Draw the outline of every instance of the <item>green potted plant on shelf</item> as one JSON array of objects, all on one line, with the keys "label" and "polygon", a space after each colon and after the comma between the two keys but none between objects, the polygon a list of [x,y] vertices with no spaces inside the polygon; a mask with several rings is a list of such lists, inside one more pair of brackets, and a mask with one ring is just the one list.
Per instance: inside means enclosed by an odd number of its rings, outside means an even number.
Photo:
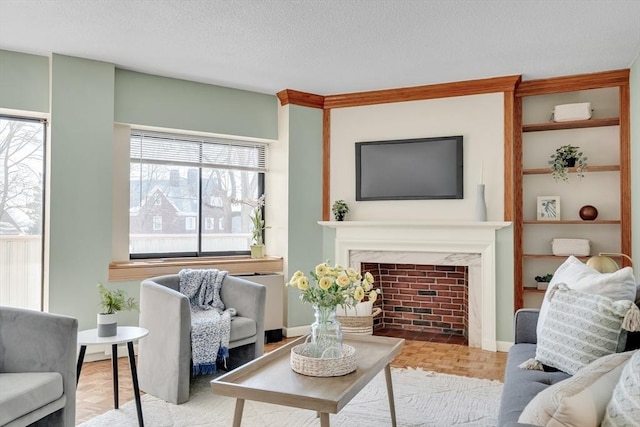
[{"label": "green potted plant on shelf", "polygon": [[537,289],[542,290],[546,290],[550,281],[551,281],[553,277],[553,273],[548,273],[542,276],[536,276],[535,279],[537,283]]},{"label": "green potted plant on shelf", "polygon": [[551,155],[551,158],[548,163],[551,170],[553,178],[557,181],[561,179],[564,181],[568,181],[569,168],[575,167],[578,177],[583,178],[586,172],[588,164],[587,161],[588,159],[578,147],[567,144],[556,149],[555,153]]},{"label": "green potted plant on shelf", "polygon": [[342,221],[344,220],[346,215],[349,211],[349,208],[347,204],[344,200],[336,200],[332,206],[332,211],[334,215],[336,221]]},{"label": "green potted plant on shelf", "polygon": [[98,289],[100,300],[101,311],[97,316],[98,336],[101,337],[115,336],[117,333],[117,313],[121,311],[137,310],[138,306],[133,297],[127,297],[126,293],[121,289],[115,290],[110,290],[101,283],[98,283]]}]

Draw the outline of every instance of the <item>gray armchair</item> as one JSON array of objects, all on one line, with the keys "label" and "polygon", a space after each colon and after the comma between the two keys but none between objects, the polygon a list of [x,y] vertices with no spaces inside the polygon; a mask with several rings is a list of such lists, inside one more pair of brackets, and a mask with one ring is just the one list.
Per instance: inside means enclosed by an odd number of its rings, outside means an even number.
[{"label": "gray armchair", "polygon": [[0,426],[12,427],[32,425],[37,426],[58,426],[71,427],[75,425],[76,405],[76,366],[78,322],[76,318],[36,311],[0,306]]},{"label": "gray armchair", "polygon": [[[140,298],[140,326],[149,330],[149,335],[138,343],[138,374],[140,389],[171,403],[180,404],[189,400],[189,391],[192,368],[191,361],[191,316],[188,298],[179,292],[179,277],[177,273],[144,280],[141,285]],[[223,282],[220,293],[220,297],[227,308],[236,308],[237,316],[232,320],[227,369],[232,369],[262,355],[264,350],[264,324],[266,288],[262,285],[236,277],[228,275]]]}]

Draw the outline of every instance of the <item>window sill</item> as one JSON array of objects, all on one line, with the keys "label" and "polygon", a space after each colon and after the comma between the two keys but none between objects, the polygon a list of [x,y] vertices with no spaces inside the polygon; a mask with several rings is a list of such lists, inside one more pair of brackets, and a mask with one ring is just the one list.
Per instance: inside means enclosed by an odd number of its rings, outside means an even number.
[{"label": "window sill", "polygon": [[227,257],[176,258],[145,259],[109,263],[109,281],[116,281],[139,280],[161,275],[177,273],[184,268],[213,268],[227,271],[231,274],[278,273],[283,271],[283,258],[270,256],[260,259],[254,259],[247,256],[231,256]]}]

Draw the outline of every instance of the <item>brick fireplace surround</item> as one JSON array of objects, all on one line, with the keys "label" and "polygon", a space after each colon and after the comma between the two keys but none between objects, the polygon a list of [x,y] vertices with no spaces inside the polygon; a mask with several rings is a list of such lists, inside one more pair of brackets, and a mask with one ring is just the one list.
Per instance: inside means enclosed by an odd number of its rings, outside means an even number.
[{"label": "brick fireplace surround", "polygon": [[[422,275],[416,266],[445,266],[447,271],[433,271],[438,274],[445,273],[461,274],[459,268],[466,269],[467,283],[466,302],[467,330],[469,346],[491,351],[497,351],[496,330],[496,301],[495,274],[496,230],[509,226],[510,222],[442,221],[345,221],[341,222],[327,221],[318,224],[335,230],[335,263],[361,270],[361,264],[399,265],[403,266],[414,265],[415,269],[401,277],[417,277]],[[401,296],[399,287],[397,299],[413,298],[413,302],[396,305],[394,311],[406,313],[400,322],[411,322],[411,326],[417,326],[415,320],[425,320],[426,313],[407,312],[410,306],[413,311],[417,296]],[[424,319],[412,319],[410,315],[422,315]],[[449,288],[446,292],[456,292],[455,299],[459,300],[458,290],[453,291]],[[451,323],[452,329],[461,322],[440,322]],[[437,323],[444,319],[444,313],[442,319],[428,320]],[[392,276],[380,274],[380,281],[384,282],[384,276]],[[436,289],[419,289],[425,292]],[[428,298],[434,295],[421,295]],[[392,271],[402,270],[395,267]]]},{"label": "brick fireplace surround", "polygon": [[376,302],[376,307],[382,308],[382,314],[375,318],[375,329],[399,329],[407,331],[416,331],[447,335],[456,335],[466,338],[468,334],[468,266],[454,266],[376,263],[361,263],[361,271],[371,272],[376,280],[376,288],[380,288],[382,297]]}]

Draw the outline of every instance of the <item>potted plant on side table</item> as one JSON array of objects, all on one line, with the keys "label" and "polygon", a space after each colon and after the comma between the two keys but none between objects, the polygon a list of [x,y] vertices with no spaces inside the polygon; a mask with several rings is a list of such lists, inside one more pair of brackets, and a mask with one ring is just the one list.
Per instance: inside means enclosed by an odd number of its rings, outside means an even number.
[{"label": "potted plant on side table", "polygon": [[101,312],[97,315],[98,337],[106,337],[115,336],[117,333],[117,313],[121,311],[137,310],[138,306],[133,297],[127,297],[126,293],[122,290],[108,290],[102,283],[98,283],[98,289],[100,300]]}]

